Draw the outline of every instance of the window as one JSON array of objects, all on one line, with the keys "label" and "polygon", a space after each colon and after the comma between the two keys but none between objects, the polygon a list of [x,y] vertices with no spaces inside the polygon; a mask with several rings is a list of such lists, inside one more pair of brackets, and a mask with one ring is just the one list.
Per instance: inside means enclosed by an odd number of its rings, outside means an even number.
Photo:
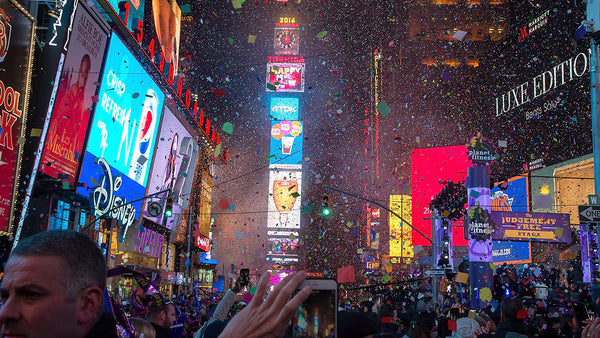
[{"label": "window", "polygon": [[69,229],[69,220],[71,212],[71,205],[62,201],[57,200],[55,212],[54,214],[50,215],[49,220],[48,226],[48,230],[64,230]]}]

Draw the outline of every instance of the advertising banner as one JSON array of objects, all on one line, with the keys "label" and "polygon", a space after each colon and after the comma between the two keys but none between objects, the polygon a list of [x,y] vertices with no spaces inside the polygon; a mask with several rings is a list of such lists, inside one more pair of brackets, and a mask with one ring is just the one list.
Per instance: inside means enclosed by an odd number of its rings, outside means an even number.
[{"label": "advertising banner", "polygon": [[202,235],[198,235],[195,240],[196,246],[197,247],[201,250],[205,252],[208,252],[210,249],[210,240],[209,238]]},{"label": "advertising banner", "polygon": [[163,71],[166,78],[170,79],[178,74],[180,45],[181,37],[181,18],[182,14],[180,8],[175,0],[145,0],[145,9],[144,26],[143,43],[144,49],[148,50],[151,58],[161,71]]},{"label": "advertising banner", "polygon": [[[84,184],[77,188],[77,192],[89,198],[96,217],[126,201],[143,197],[147,182],[162,109],[164,95],[119,38],[114,33],[111,38],[109,50],[99,92],[99,101],[96,105],[94,117],[90,129],[86,152],[83,162],[79,181]],[[133,217],[120,208],[114,212],[120,222],[127,219],[125,230],[133,223]],[[134,210],[135,218],[139,218],[140,208],[138,205]],[[126,209],[132,208],[129,204]]]},{"label": "advertising banner", "polygon": [[517,176],[508,180],[508,185],[504,191],[500,189],[497,182],[491,190],[491,199],[492,211],[521,212],[529,212],[529,180],[528,176]]},{"label": "advertising banner", "polygon": [[495,240],[536,241],[540,242],[571,243],[570,218],[570,214],[550,213],[491,212],[491,225],[494,230],[491,237]]},{"label": "advertising banner", "polygon": [[[196,140],[169,108],[165,106],[159,135],[154,156],[152,169],[148,185],[148,195],[167,189],[171,189],[173,200],[173,215],[178,215],[189,206],[189,199],[195,172],[199,149]],[[163,211],[168,192],[153,198],[147,198],[143,213],[144,217],[158,224],[163,224],[163,215],[154,216],[149,212],[148,208],[151,203],[157,203],[161,205]],[[167,219],[166,227],[172,229],[173,217]]]},{"label": "advertising banner", "polygon": [[302,164],[303,130],[303,123],[300,121],[272,121],[271,124],[270,160],[269,161],[271,165],[283,164],[298,167],[294,169],[300,169]]},{"label": "advertising banner", "polygon": [[500,264],[504,263],[511,264],[517,264],[530,263],[532,262],[531,251],[531,246],[529,242],[505,241],[492,241],[493,261],[494,264]]},{"label": "advertising banner", "polygon": [[143,29],[143,24],[145,1],[147,0],[128,0],[124,1],[120,0],[105,0],[110,4],[113,9],[119,16],[130,32],[134,33],[134,37],[136,34],[136,30]]},{"label": "advertising banner", "polygon": [[[389,257],[414,257],[414,254],[412,242],[412,229],[399,218],[392,214],[390,214],[389,223]],[[390,209],[408,222],[412,222],[412,197],[409,195],[390,195]]]},{"label": "advertising banner", "polygon": [[490,223],[490,188],[481,187],[468,188],[468,201],[469,209],[467,214],[468,218],[469,253],[470,261],[488,262],[492,262],[492,238],[491,234],[492,230]]},{"label": "advertising banner", "polygon": [[269,177],[268,219],[267,228],[296,229],[300,229],[300,204],[299,199],[301,192],[301,171],[279,170],[270,170]]},{"label": "advertising banner", "polygon": [[54,178],[60,178],[64,182],[68,182],[70,186],[74,186],[85,140],[87,130],[92,110],[101,68],[108,35],[94,20],[85,6],[79,5],[76,11],[67,47],[65,45],[66,54],[55,99],[47,136],[45,143],[39,171],[44,173]]},{"label": "advertising banner", "polygon": [[267,91],[284,92],[304,92],[305,63],[267,63]]},{"label": "advertising banner", "polygon": [[268,238],[269,245],[268,246],[267,254],[269,258],[278,261],[298,261],[299,248],[298,245],[298,238],[292,236],[287,237],[274,237]]},{"label": "advertising banner", "polygon": [[0,133],[0,232],[8,231],[12,221],[18,184],[16,180],[22,158],[22,149],[24,142],[25,119],[28,111],[28,103],[31,73],[31,64],[33,56],[33,36],[35,28],[33,16],[17,8],[12,0],[0,1],[0,70],[0,110],[2,114],[2,123]]},{"label": "advertising banner", "polygon": [[269,118],[272,120],[299,120],[299,99],[290,97],[273,97],[270,101],[270,109]]},{"label": "advertising banner", "polygon": [[[431,238],[431,220],[425,218],[431,217],[431,211],[428,204],[437,196],[444,186],[441,182],[445,182],[449,180],[453,182],[464,182],[467,175],[467,168],[472,165],[467,156],[467,149],[464,145],[447,147],[418,149],[413,150],[411,156],[412,216],[413,226]],[[455,221],[453,229],[453,245],[466,246],[467,244],[463,232],[462,221]],[[412,236],[414,246],[429,246],[432,244],[414,230]]]},{"label": "advertising banner", "polygon": [[299,34],[300,30],[299,27],[275,27],[275,37],[274,46],[275,54],[280,55],[295,55],[299,54]]}]

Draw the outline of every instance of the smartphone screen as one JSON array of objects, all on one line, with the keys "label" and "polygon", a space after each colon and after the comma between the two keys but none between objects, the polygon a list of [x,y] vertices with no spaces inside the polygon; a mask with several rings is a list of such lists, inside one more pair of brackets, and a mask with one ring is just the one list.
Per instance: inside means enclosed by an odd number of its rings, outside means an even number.
[{"label": "smartphone screen", "polygon": [[249,281],[249,269],[241,269],[240,272],[240,285],[243,286],[248,285]]},{"label": "smartphone screen", "polygon": [[312,286],[313,290],[309,297],[298,309],[292,321],[293,337],[336,337],[337,303],[337,283],[333,280],[308,280],[304,282]]}]

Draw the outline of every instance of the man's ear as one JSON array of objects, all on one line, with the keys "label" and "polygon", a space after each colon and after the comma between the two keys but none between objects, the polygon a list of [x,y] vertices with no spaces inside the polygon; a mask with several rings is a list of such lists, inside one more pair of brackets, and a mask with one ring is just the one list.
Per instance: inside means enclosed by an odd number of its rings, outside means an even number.
[{"label": "man's ear", "polygon": [[93,286],[87,288],[79,295],[78,300],[78,318],[77,316],[78,323],[83,325],[91,323],[93,327],[99,315],[102,310],[103,302],[103,291],[98,287]]}]

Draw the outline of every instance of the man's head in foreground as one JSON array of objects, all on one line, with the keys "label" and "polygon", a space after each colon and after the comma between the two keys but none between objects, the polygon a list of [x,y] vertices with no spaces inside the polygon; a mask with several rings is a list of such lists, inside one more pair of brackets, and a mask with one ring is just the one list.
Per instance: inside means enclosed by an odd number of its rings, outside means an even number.
[{"label": "man's head in foreground", "polygon": [[106,284],[106,262],[99,248],[87,235],[73,231],[55,230],[40,233],[22,240],[12,252],[6,264],[4,277],[0,289],[2,305],[0,309],[0,320],[3,336],[52,337],[84,337],[100,319],[103,309],[103,294]]}]

